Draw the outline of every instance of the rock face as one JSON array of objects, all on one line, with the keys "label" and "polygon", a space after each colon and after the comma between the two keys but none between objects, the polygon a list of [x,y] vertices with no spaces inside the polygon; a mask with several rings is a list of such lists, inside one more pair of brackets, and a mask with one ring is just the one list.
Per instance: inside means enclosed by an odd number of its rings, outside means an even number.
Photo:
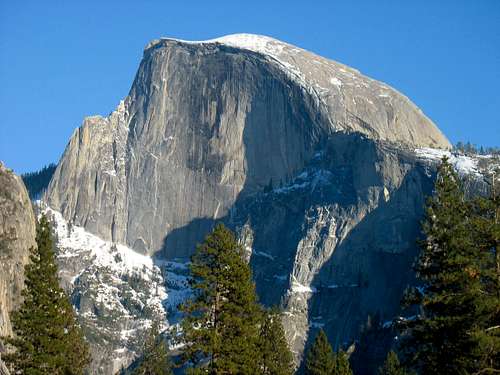
[{"label": "rock face", "polygon": [[16,176],[13,172],[0,163],[0,336],[12,335],[12,328],[9,313],[19,307],[21,300],[21,292],[24,286],[24,267],[29,259],[29,249],[35,245],[35,216],[25,187],[20,177]]},{"label": "rock face", "polygon": [[[35,218],[29,197],[22,180],[0,162],[0,337],[12,335],[12,327],[9,314],[20,306],[21,300],[21,292],[24,286],[24,266],[29,260],[29,249],[35,245]],[[0,375],[8,375],[9,371],[1,360],[2,344],[0,339]]]},{"label": "rock face", "polygon": [[208,229],[201,221],[198,228],[169,244],[168,234],[198,218],[218,219],[226,215],[239,196],[258,191],[272,182],[289,182],[305,165],[330,137],[342,133],[360,133],[374,140],[384,140],[416,147],[448,147],[449,143],[434,125],[405,97],[386,86],[342,65],[272,39],[257,37],[234,36],[207,43],[189,43],[167,39],[153,42],[147,47],[129,96],[108,118],[90,117],[75,132],[61,160],[50,185],[47,197],[48,204],[102,238],[126,244],[141,252],[151,254],[163,249],[170,255],[183,256],[189,249],[182,248],[187,241],[198,239]]},{"label": "rock face", "polygon": [[313,331],[322,326],[336,346],[355,339],[368,315],[377,313],[389,320],[398,312],[401,293],[412,277],[410,266],[416,253],[415,239],[418,235],[424,196],[430,193],[435,167],[413,150],[428,147],[446,149],[451,145],[432,122],[404,96],[382,83],[373,80],[348,67],[270,38],[251,35],[235,35],[205,42],[188,42],[171,39],[156,40],[148,45],[129,95],[109,117],[88,117],[73,135],[60,161],[45,197],[46,203],[69,221],[106,240],[126,245],[141,253],[169,260],[188,257],[216,220],[222,220],[237,231],[250,256],[260,298],[266,304],[282,303],[286,310],[286,331],[298,359]]}]

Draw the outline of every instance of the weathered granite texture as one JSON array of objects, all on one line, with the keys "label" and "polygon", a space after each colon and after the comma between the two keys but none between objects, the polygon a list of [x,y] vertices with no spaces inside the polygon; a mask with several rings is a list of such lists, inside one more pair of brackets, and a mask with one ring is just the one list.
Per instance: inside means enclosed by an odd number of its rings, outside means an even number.
[{"label": "weathered granite texture", "polygon": [[129,95],[109,117],[87,117],[82,126],[75,131],[61,159],[45,196],[47,204],[75,224],[104,239],[128,245],[139,252],[169,259],[188,257],[215,221],[222,220],[237,231],[249,254],[261,300],[268,305],[282,303],[286,310],[286,331],[291,344],[299,359],[312,330],[323,327],[336,345],[355,339],[368,314],[379,313],[388,320],[397,313],[402,290],[412,278],[411,268],[424,198],[431,190],[434,166],[416,156],[413,150],[420,147],[448,148],[450,144],[433,123],[404,96],[382,83],[373,80],[348,67],[270,38],[247,35],[236,35],[205,42],[187,42],[170,39],[156,40],[147,47]]},{"label": "weathered granite texture", "polygon": [[228,222],[235,228],[246,228],[248,239],[248,228],[252,228],[251,262],[259,296],[266,305],[281,303],[285,308],[284,324],[291,347],[299,358],[308,339],[314,338],[318,328],[323,328],[334,345],[349,344],[359,336],[360,329],[369,316],[380,315],[384,321],[391,319],[399,313],[399,303],[404,289],[413,279],[411,265],[417,252],[416,242],[419,232],[419,221],[423,215],[424,197],[432,192],[434,167],[415,159],[412,153],[399,150],[381,142],[374,142],[364,137],[345,135],[335,137],[319,156],[308,164],[292,183],[238,202],[232,218]]},{"label": "weathered granite texture", "polygon": [[29,249],[35,245],[35,218],[29,197],[21,178],[17,176],[0,162],[0,337],[13,334],[9,314],[21,304],[21,292],[24,286],[24,266],[29,260]]},{"label": "weathered granite texture", "polygon": [[272,39],[264,39],[266,49],[256,51],[235,47],[232,38],[227,42],[188,43],[167,39],[151,43],[146,50],[129,96],[109,117],[89,117],[73,135],[49,187],[46,199],[49,205],[102,238],[128,244],[138,251],[151,254],[164,249],[168,255],[184,256],[190,249],[183,248],[185,242],[200,238],[207,228],[203,225],[171,243],[163,243],[166,235],[198,218],[216,219],[226,215],[240,194],[255,192],[274,181],[289,181],[306,164],[321,145],[334,134],[359,132],[375,140],[385,140],[415,147],[427,146],[448,147],[449,143],[434,125],[405,97],[385,85],[342,65]]}]

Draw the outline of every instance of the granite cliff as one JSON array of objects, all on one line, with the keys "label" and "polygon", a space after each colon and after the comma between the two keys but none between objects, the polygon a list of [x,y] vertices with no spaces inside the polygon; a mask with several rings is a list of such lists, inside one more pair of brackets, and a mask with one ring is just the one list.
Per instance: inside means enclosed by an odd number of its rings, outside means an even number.
[{"label": "granite cliff", "polygon": [[[22,302],[21,292],[24,286],[24,266],[29,260],[29,249],[35,245],[35,217],[29,197],[21,178],[17,176],[0,162],[0,337],[12,335],[12,327],[10,319],[10,313],[18,308]],[[0,359],[0,374],[8,374],[7,370]],[[0,355],[3,350],[2,344],[0,340]]]},{"label": "granite cliff", "polygon": [[[272,181],[288,183],[335,134],[358,134],[374,141],[384,141],[416,147],[449,147],[449,143],[429,119],[424,116],[408,99],[382,83],[372,80],[349,68],[292,46],[264,37],[235,35],[210,42],[192,43],[169,39],[156,40],[148,45],[129,95],[109,117],[89,117],[73,135],[50,184],[46,200],[49,205],[104,239],[126,244],[143,253],[153,254],[165,247],[164,241],[172,231],[185,226],[197,218],[218,219],[226,215],[239,197],[261,190]],[[199,228],[168,248],[168,255],[186,256],[185,242],[198,237],[207,230],[201,223]]]},{"label": "granite cliff", "polygon": [[0,336],[12,335],[12,327],[10,322],[9,313],[18,308],[21,302],[21,292],[24,287],[24,266],[29,260],[29,249],[35,245],[35,217],[27,191],[21,179],[10,170],[0,163]]},{"label": "granite cliff", "polygon": [[[66,242],[73,238],[71,257],[62,257],[63,273],[80,315],[94,316],[98,300],[87,295],[82,269],[90,270],[91,262],[82,266],[77,246],[91,246],[63,233],[69,224],[102,241],[105,253],[112,252],[112,243],[128,249],[121,256],[137,252],[153,258],[167,287],[167,294],[157,293],[172,323],[176,305],[185,290],[185,262],[208,230],[220,219],[236,231],[248,252],[261,301],[267,305],[281,304],[285,307],[287,336],[298,359],[313,331],[322,326],[336,345],[354,341],[369,314],[378,314],[388,321],[398,314],[400,297],[405,286],[412,281],[411,265],[417,250],[415,244],[425,196],[431,192],[436,160],[451,145],[436,126],[406,97],[386,85],[365,76],[354,69],[268,37],[242,34],[197,43],[165,38],[148,44],[129,94],[109,117],[89,116],[74,133],[58,165],[43,201],[56,213]],[[116,354],[133,348],[118,337],[113,343]],[[117,292],[114,297],[122,315],[123,299]],[[95,372],[110,373],[112,368],[96,367]]]}]

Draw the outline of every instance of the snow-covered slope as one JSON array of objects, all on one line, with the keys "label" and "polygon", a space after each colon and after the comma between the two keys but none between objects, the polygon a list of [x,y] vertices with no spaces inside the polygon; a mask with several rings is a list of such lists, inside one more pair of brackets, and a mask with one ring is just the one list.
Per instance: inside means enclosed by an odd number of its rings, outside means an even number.
[{"label": "snow-covered slope", "polygon": [[48,216],[52,223],[58,250],[57,256],[62,284],[69,293],[87,338],[92,340],[93,369],[98,373],[113,373],[119,370],[122,365],[127,365],[140,354],[141,340],[145,330],[150,327],[153,319],[159,321],[163,330],[168,329],[167,312],[175,312],[178,304],[190,294],[186,278],[186,264],[171,262],[155,262],[152,257],[140,254],[126,246],[103,240],[80,227],[67,222],[60,213],[46,206],[42,211]]}]

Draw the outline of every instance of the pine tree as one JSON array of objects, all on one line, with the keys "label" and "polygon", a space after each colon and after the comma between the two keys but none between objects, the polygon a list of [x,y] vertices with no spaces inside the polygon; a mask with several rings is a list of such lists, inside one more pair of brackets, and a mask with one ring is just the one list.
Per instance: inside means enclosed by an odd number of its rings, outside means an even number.
[{"label": "pine tree", "polygon": [[16,370],[26,375],[67,374],[79,375],[84,373],[84,369],[90,361],[88,346],[76,321],[74,312],[68,298],[60,286],[58,278],[50,226],[46,218],[42,216],[37,227],[36,239],[37,247],[31,249],[30,261],[25,268],[25,288],[22,293],[24,300],[19,310],[13,313],[12,321],[15,338],[7,340],[16,350],[3,358]]},{"label": "pine tree", "polygon": [[317,335],[313,344],[309,350],[306,357],[305,372],[308,375],[333,375],[336,368],[336,357],[324,331],[320,330]]},{"label": "pine tree", "polygon": [[334,353],[334,361],[335,363],[334,368],[333,375],[352,375],[352,372],[347,354],[341,349],[336,353]]},{"label": "pine tree", "polygon": [[473,372],[477,366],[478,342],[474,334],[477,327],[478,302],[481,297],[481,256],[472,240],[470,223],[471,219],[471,206],[465,199],[459,184],[459,178],[445,158],[439,169],[433,197],[429,201],[425,220],[423,224],[423,231],[426,238],[421,244],[422,252],[416,266],[417,275],[424,284],[422,293],[414,291],[407,296],[407,302],[420,304],[421,313],[417,317],[408,321],[406,327],[406,335],[402,348],[407,363],[424,374],[467,374]]},{"label": "pine tree", "polygon": [[136,367],[132,373],[132,375],[168,375],[172,374],[171,365],[168,355],[168,351],[164,339],[161,337],[158,322],[154,321],[151,327],[148,331],[147,336],[143,345],[142,355],[138,367]]},{"label": "pine tree", "polygon": [[260,373],[264,375],[290,375],[294,373],[293,357],[288,347],[281,319],[281,313],[276,309],[272,309],[265,313],[261,327],[259,341],[259,351],[261,356]]},{"label": "pine tree", "polygon": [[406,375],[407,373],[405,369],[401,364],[399,360],[398,355],[392,350],[388,352],[385,362],[383,366],[379,370],[379,375]]},{"label": "pine tree", "polygon": [[474,357],[477,358],[476,372],[483,374],[500,373],[500,196],[495,178],[496,174],[493,174],[490,197],[476,197],[473,201],[473,217],[471,222],[473,242],[478,250],[477,259],[480,263],[479,275],[477,277],[481,282],[480,296],[477,300],[477,314],[475,318],[476,328],[472,335],[478,343]]},{"label": "pine tree", "polygon": [[192,373],[220,374],[225,373],[258,373],[258,362],[256,358],[261,310],[257,303],[255,289],[249,265],[245,262],[243,249],[237,242],[232,232],[219,223],[198,248],[192,258],[190,268],[192,276],[191,285],[195,296],[181,307],[185,315],[182,325],[185,336],[185,345],[184,360],[193,368]]}]

